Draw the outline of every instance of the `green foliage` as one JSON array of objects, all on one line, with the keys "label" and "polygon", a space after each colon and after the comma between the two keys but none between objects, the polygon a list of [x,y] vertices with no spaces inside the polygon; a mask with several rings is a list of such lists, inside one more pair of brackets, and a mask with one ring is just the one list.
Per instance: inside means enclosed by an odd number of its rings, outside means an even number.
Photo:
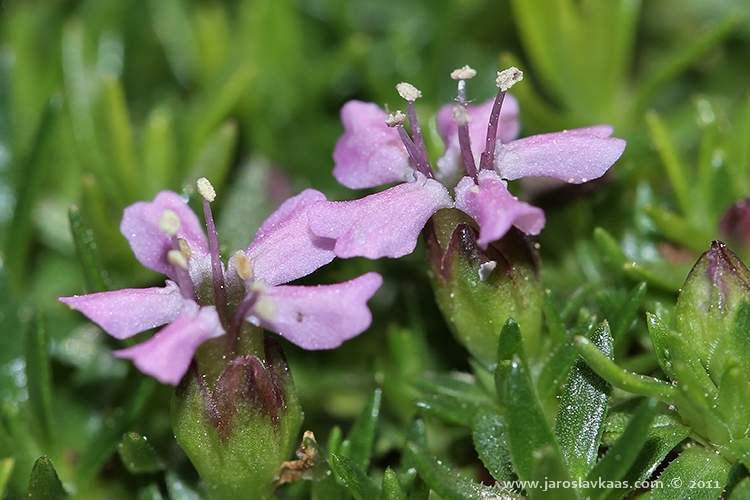
[{"label": "green foliage", "polygon": [[[334,352],[302,352],[285,344],[305,415],[305,428],[327,438],[301,480],[276,487],[277,498],[424,500],[431,498],[622,498],[634,490],[616,482],[659,479],[658,485],[635,494],[660,498],[746,498],[750,493],[748,400],[750,307],[739,257],[728,257],[718,280],[700,281],[716,263],[693,264],[714,239],[728,239],[740,258],[750,257],[742,223],[721,224],[734,202],[750,195],[750,68],[746,63],[750,30],[743,2],[596,0],[427,1],[311,0],[153,0],[146,2],[85,0],[53,2],[3,1],[0,19],[0,491],[5,498],[207,499],[207,482],[175,443],[169,415],[170,392],[110,355],[123,346],[56,302],[59,296],[161,284],[137,263],[118,229],[124,207],[168,189],[190,196],[196,178],[207,175],[220,193],[217,222],[226,248],[247,247],[260,223],[287,197],[308,186],[324,190],[330,200],[353,196],[331,176],[331,151],[341,131],[340,105],[352,98],[397,106],[394,84],[409,80],[425,93],[417,105],[432,112],[454,95],[447,73],[467,63],[485,72],[513,63],[526,72],[526,81],[512,89],[520,104],[523,135],[607,122],[629,143],[624,157],[600,185],[565,192],[533,183],[510,185],[513,192],[545,208],[548,223],[536,248],[508,240],[495,249],[510,261],[506,279],[480,280],[477,261],[448,248],[458,220],[439,223],[441,245],[455,252],[431,268],[442,318],[428,285],[424,248],[401,262],[339,262],[315,274],[315,282],[332,282],[374,268],[386,277],[384,289],[371,303],[375,323],[369,331]],[[611,480],[613,485],[541,490],[515,480]],[[265,468],[272,479],[299,437],[294,430]],[[428,148],[441,150],[432,124],[424,124]],[[674,479],[702,481],[706,488],[675,487]],[[480,84],[477,99],[495,92],[488,81]],[[453,281],[438,283],[441,271],[454,272]]]}]

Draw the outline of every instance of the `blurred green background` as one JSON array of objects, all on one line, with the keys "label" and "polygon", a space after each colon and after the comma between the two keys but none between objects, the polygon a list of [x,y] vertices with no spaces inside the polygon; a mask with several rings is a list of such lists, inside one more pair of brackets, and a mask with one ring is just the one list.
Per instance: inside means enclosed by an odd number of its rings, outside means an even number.
[{"label": "blurred green background", "polygon": [[[138,265],[118,228],[123,208],[167,188],[190,195],[195,179],[206,175],[218,189],[219,237],[228,251],[247,246],[259,224],[282,200],[308,186],[323,190],[331,200],[355,197],[333,180],[331,152],[342,129],[338,109],[351,98],[402,107],[393,86],[407,80],[423,92],[417,107],[424,126],[456,94],[450,71],[467,63],[480,72],[469,87],[469,97],[482,101],[494,94],[494,71],[515,63],[527,78],[513,89],[521,104],[522,136],[608,122],[629,143],[624,157],[593,196],[576,193],[537,200],[547,209],[548,225],[540,239],[546,286],[559,291],[560,301],[583,283],[649,281],[665,293],[675,293],[695,257],[718,233],[718,222],[729,205],[750,193],[750,8],[744,0],[503,0],[149,0],[2,0],[0,7],[0,393],[2,408],[0,458],[6,457],[0,476],[12,497],[25,490],[32,464],[42,454],[50,455],[66,488],[88,498],[130,498],[149,481],[131,478],[115,454],[120,435],[131,429],[146,435],[168,464],[170,486],[196,481],[184,457],[172,442],[168,416],[169,388],[157,387],[108,353],[119,345],[55,301],[57,297],[115,288],[160,285],[162,278]],[[305,426],[324,436],[334,422],[347,426],[377,384],[385,387],[386,424],[376,448],[386,463],[400,439],[400,425],[414,414],[415,389],[405,382],[425,369],[466,369],[466,354],[451,338],[433,303],[421,250],[400,261],[339,261],[308,278],[308,283],[334,282],[374,268],[386,276],[385,286],[372,303],[376,322],[371,330],[338,351],[307,353],[285,344],[307,416]],[[591,239],[597,225],[621,245],[623,258],[641,265],[629,274],[605,274]],[[456,433],[447,427],[435,447],[448,450]],[[427,134],[432,155],[440,155],[439,140]],[[750,246],[737,251],[748,257]]]}]

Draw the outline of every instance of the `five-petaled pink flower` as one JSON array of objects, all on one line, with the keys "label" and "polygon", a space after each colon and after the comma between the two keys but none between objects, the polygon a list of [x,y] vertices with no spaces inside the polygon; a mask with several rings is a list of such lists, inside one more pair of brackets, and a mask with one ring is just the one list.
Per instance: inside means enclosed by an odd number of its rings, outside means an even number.
[{"label": "five-petaled pink flower", "polygon": [[153,201],[135,203],[125,210],[120,229],[129,242],[138,260],[145,266],[168,277],[164,288],[128,289],[61,298],[60,301],[81,312],[115,338],[125,339],[152,328],[166,325],[150,339],[114,353],[117,357],[131,359],[140,370],[164,383],[177,385],[187,371],[197,348],[208,339],[228,334],[228,346],[235,346],[245,321],[275,332],[302,348],[313,350],[333,348],[364,331],[371,324],[371,314],[366,304],[383,282],[378,273],[369,273],[347,282],[332,285],[302,286],[282,285],[308,274],[333,260],[333,241],[310,234],[307,225],[307,213],[310,207],[325,198],[322,193],[309,189],[288,200],[262,224],[248,250],[235,252],[224,267],[218,251],[218,240],[209,204],[214,199],[213,189],[204,178],[199,183],[208,231],[208,239],[196,215],[177,193],[160,192]]},{"label": "five-petaled pink flower", "polygon": [[[519,131],[517,102],[505,92],[523,76],[515,67],[498,73],[497,83],[499,90],[495,99],[479,106],[468,105],[465,93],[465,81],[475,75],[475,70],[465,66],[450,75],[459,82],[457,104],[445,106],[439,113],[437,126],[446,146],[445,154],[437,161],[437,172],[430,165],[413,104],[422,93],[409,84],[398,84],[397,89],[408,105],[408,117],[399,111],[389,115],[374,104],[351,100],[341,111],[345,131],[334,151],[334,175],[341,184],[353,189],[368,188],[395,182],[402,183],[382,191],[354,201],[317,203],[309,212],[310,228],[319,236],[336,240],[334,251],[338,257],[399,257],[413,252],[421,231],[428,219],[440,209],[454,207],[473,217],[480,229],[478,243],[483,247],[500,238],[514,225],[528,234],[539,234],[545,223],[543,211],[517,199],[507,189],[507,181],[527,177],[551,177],[572,183],[582,183],[602,176],[623,153],[625,140],[610,137],[613,127],[604,125],[540,135],[514,140]],[[411,137],[402,125],[408,120],[411,130]]]}]

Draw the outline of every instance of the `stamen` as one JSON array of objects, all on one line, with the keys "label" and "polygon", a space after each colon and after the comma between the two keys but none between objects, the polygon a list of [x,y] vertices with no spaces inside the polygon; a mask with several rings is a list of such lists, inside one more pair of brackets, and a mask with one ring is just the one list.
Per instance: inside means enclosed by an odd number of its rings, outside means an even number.
[{"label": "stamen", "polygon": [[240,278],[245,281],[252,279],[254,275],[254,272],[251,261],[243,251],[238,251],[234,254],[234,258],[235,268],[237,273]]},{"label": "stamen", "polygon": [[163,211],[161,216],[158,222],[160,229],[166,234],[171,237],[176,236],[181,227],[181,221],[178,215],[174,211],[167,209]]},{"label": "stamen", "polygon": [[230,352],[234,353],[238,344],[242,323],[245,319],[245,318],[256,303],[258,299],[258,294],[253,292],[251,288],[250,292],[236,309],[231,319],[229,327],[227,330],[228,341],[228,345]]},{"label": "stamen", "polygon": [[467,65],[463,67],[455,70],[450,75],[452,79],[457,80],[467,80],[473,78],[477,72],[473,69]]},{"label": "stamen", "polygon": [[417,88],[410,84],[406,82],[402,82],[396,85],[397,91],[402,98],[408,102],[413,102],[422,96],[421,92]]},{"label": "stamen", "polygon": [[398,110],[394,113],[389,114],[386,120],[386,125],[397,130],[401,139],[417,169],[429,178],[433,178],[432,170],[428,162],[426,154],[421,154],[418,148],[406,131],[403,126],[405,119],[405,115]]},{"label": "stamen", "polygon": [[432,177],[432,170],[430,166],[426,148],[417,116],[414,101],[421,97],[421,92],[414,86],[405,82],[397,84],[396,88],[400,96],[407,101],[407,109],[412,139],[415,146],[415,152],[412,156],[420,171],[429,177]]},{"label": "stamen", "polygon": [[190,259],[191,255],[192,257],[192,252],[186,240],[182,238],[178,238],[177,240],[178,242],[179,250],[183,255],[186,259]]},{"label": "stamen", "polygon": [[489,121],[484,152],[481,155],[479,169],[491,169],[493,168],[499,122],[502,105],[506,92],[516,83],[523,79],[523,73],[515,67],[511,67],[497,73],[496,84],[499,90],[492,108]]},{"label": "stamen", "polygon": [[452,118],[458,127],[458,133],[459,143],[462,159],[467,176],[473,177],[476,181],[477,171],[475,161],[471,148],[471,144],[468,125],[472,120],[464,104],[458,103],[453,109],[452,114]]},{"label": "stamen", "polygon": [[514,84],[519,82],[523,80],[523,72],[515,67],[511,67],[502,71],[498,71],[496,81],[496,86],[503,92],[507,92]]},{"label": "stamen", "polygon": [[212,274],[214,291],[215,305],[224,326],[228,320],[228,308],[223,266],[219,252],[218,235],[210,206],[210,202],[214,200],[216,196],[215,190],[209,181],[205,178],[201,178],[197,180],[196,186],[203,199],[204,217],[206,222],[211,260]]},{"label": "stamen", "polygon": [[210,181],[204,177],[197,179],[196,186],[199,193],[206,201],[211,202],[215,201],[216,194],[215,190]]},{"label": "stamen", "polygon": [[167,254],[167,261],[172,265],[180,268],[184,270],[188,270],[188,264],[187,260],[183,254],[183,253],[178,250],[170,250]]},{"label": "stamen", "polygon": [[268,298],[267,296],[263,296],[256,302],[254,307],[254,311],[258,317],[266,321],[271,321],[275,318],[277,313],[277,309],[275,304],[272,299]]},{"label": "stamen", "polygon": [[458,81],[458,89],[457,104],[454,108],[452,114],[452,118],[457,125],[458,131],[459,145],[466,175],[477,179],[477,170],[472,151],[468,125],[471,120],[467,110],[466,87],[466,79],[473,78],[477,72],[468,66],[455,70],[451,74],[451,78]]},{"label": "stamen", "polygon": [[386,125],[392,128],[403,125],[406,121],[407,116],[398,110],[394,113],[390,113],[386,119]]}]

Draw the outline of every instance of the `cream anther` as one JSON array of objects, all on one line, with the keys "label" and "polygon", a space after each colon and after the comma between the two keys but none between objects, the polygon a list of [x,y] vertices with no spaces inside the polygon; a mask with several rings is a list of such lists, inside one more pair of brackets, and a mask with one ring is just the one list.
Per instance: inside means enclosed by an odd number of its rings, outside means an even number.
[{"label": "cream anther", "polygon": [[466,126],[472,121],[471,117],[464,106],[460,105],[453,106],[451,117],[454,122],[459,126]]},{"label": "cream anther", "polygon": [[455,70],[451,72],[450,77],[455,80],[467,80],[472,78],[476,75],[476,71],[467,65],[463,67]]},{"label": "cream anther", "polygon": [[234,264],[238,275],[241,279],[246,281],[252,279],[254,275],[254,272],[251,261],[243,251],[237,251],[234,255]]},{"label": "cream anther", "polygon": [[496,85],[501,91],[505,92],[509,90],[515,83],[520,82],[523,78],[523,73],[517,67],[511,67],[502,71],[498,71],[496,81]]},{"label": "cream anther", "polygon": [[267,321],[271,321],[276,317],[277,309],[275,303],[269,298],[264,296],[259,299],[254,305],[253,309],[257,317],[263,320]]},{"label": "cream anther", "polygon": [[189,259],[191,257],[192,253],[192,252],[186,240],[182,238],[178,238],[178,242],[180,250],[180,251],[185,258],[185,259]]},{"label": "cream anther", "polygon": [[216,194],[215,190],[210,181],[204,177],[197,179],[196,186],[199,193],[204,199],[210,203],[215,200]]},{"label": "cream anther", "polygon": [[390,113],[386,120],[386,125],[389,127],[395,127],[403,125],[407,119],[406,115],[399,110],[394,113]]},{"label": "cream anther", "polygon": [[167,254],[167,259],[170,264],[176,267],[179,267],[183,269],[187,270],[188,267],[187,260],[181,251],[175,250],[170,250]]},{"label": "cream anther", "polygon": [[163,232],[169,236],[175,236],[181,227],[181,221],[178,215],[172,210],[167,209],[163,211],[158,223],[160,228]]},{"label": "cream anther", "polygon": [[410,84],[405,82],[403,82],[396,85],[396,89],[400,96],[405,100],[409,102],[413,102],[417,99],[421,97],[421,92],[417,88]]}]

